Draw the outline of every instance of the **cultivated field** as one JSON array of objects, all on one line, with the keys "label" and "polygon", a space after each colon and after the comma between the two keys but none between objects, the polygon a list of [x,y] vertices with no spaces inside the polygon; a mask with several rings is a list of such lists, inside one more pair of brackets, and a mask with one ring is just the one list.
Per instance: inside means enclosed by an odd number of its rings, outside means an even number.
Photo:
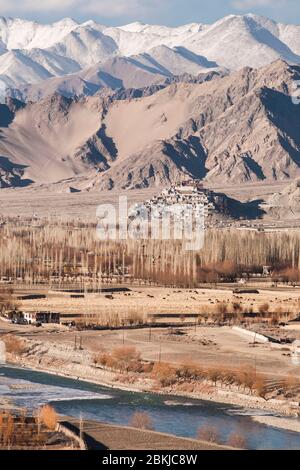
[{"label": "cultivated field", "polygon": [[[288,287],[276,288],[266,287],[262,288],[258,285],[259,294],[234,294],[231,288],[217,288],[185,289],[150,286],[140,286],[136,287],[129,285],[127,292],[99,293],[84,293],[84,298],[71,298],[71,294],[67,293],[48,292],[44,289],[35,291],[39,293],[44,292],[47,297],[44,299],[20,300],[20,308],[25,311],[47,311],[58,312],[70,315],[75,314],[81,314],[86,321],[103,324],[128,318],[132,317],[145,321],[153,321],[157,314],[166,314],[166,319],[160,316],[159,321],[167,320],[168,314],[178,314],[177,318],[172,318],[172,321],[176,321],[180,324],[190,321],[198,320],[198,316],[203,317],[204,322],[206,315],[210,316],[218,313],[224,304],[230,310],[233,304],[237,303],[243,306],[244,310],[258,312],[260,308],[267,303],[271,312],[281,312],[283,318],[287,315],[295,318],[299,313],[300,289]],[[16,295],[23,295],[34,292],[34,290],[23,290],[16,290]],[[194,314],[195,318],[184,317],[185,314]]]}]

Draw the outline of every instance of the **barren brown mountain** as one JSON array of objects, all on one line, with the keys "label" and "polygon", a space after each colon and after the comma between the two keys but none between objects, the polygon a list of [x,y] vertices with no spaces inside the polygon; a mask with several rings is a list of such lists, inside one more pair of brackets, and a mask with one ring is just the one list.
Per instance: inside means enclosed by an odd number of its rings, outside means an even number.
[{"label": "barren brown mountain", "polygon": [[14,186],[51,183],[66,179],[71,186],[80,189],[140,188],[144,187],[166,185],[173,181],[188,177],[201,178],[214,183],[273,180],[286,180],[300,176],[300,106],[293,104],[291,96],[294,92],[295,80],[300,79],[300,67],[291,66],[280,60],[260,69],[245,68],[229,76],[217,77],[206,83],[174,83],[151,95],[135,99],[112,100],[97,96],[73,100],[55,94],[36,103],[24,105],[13,100],[1,108],[0,162],[2,186]]}]

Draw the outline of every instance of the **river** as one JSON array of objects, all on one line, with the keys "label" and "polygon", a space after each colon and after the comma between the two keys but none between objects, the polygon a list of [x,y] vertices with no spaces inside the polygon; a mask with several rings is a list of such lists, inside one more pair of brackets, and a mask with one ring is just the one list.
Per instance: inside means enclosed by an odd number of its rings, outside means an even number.
[{"label": "river", "polygon": [[209,424],[218,428],[221,439],[225,443],[231,433],[239,433],[245,438],[249,449],[300,449],[300,434],[265,426],[255,422],[251,419],[251,415],[267,414],[260,411],[246,410],[238,407],[190,399],[142,393],[135,393],[108,388],[101,386],[20,368],[5,366],[0,366],[0,398],[18,406],[32,410],[49,401],[59,413],[75,417],[82,415],[83,418],[114,424],[128,425],[134,412],[139,411],[145,411],[151,416],[155,430],[183,437],[196,437],[198,429]]}]

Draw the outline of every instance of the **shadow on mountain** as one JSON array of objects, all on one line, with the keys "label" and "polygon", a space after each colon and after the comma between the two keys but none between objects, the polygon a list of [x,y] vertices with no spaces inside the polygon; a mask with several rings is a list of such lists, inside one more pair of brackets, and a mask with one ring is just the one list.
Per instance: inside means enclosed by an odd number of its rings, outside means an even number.
[{"label": "shadow on mountain", "polygon": [[[296,76],[294,77],[296,81],[298,79],[299,81],[300,69],[300,65],[291,65],[290,68],[291,69],[294,71]],[[300,63],[300,58],[299,61]]]},{"label": "shadow on mountain", "polygon": [[113,160],[115,160],[117,156],[118,152],[117,148],[112,138],[106,135],[106,125],[104,124],[103,123],[100,129],[97,134],[100,139],[101,139],[102,143],[109,154]]},{"label": "shadow on mountain", "polygon": [[[216,209],[235,219],[242,219],[253,220],[258,219],[263,217],[266,213],[260,206],[264,201],[260,199],[244,203],[226,196],[225,197],[225,204],[220,205],[216,204]],[[224,194],[219,194],[217,193],[213,196],[220,196],[220,199],[224,198]]]},{"label": "shadow on mountain", "polygon": [[24,165],[13,163],[6,157],[0,155],[0,188],[15,187],[23,188],[31,185],[35,181],[28,179],[22,179],[24,171],[28,166]]},{"label": "shadow on mountain", "polygon": [[205,56],[203,56],[196,54],[182,46],[179,46],[174,48],[175,52],[176,51],[180,54],[185,58],[197,64],[206,68],[216,68],[220,66],[217,63],[213,61],[209,61]]},{"label": "shadow on mountain", "polygon": [[23,170],[27,168],[27,167],[28,166],[15,163],[12,163],[7,157],[1,156],[0,157],[0,168],[4,170],[4,171]]},{"label": "shadow on mountain", "polygon": [[200,139],[195,136],[191,136],[187,140],[177,141],[170,143],[166,142],[165,145],[164,152],[175,164],[181,171],[185,170],[187,172],[194,178],[199,179],[203,179],[206,175],[208,171],[205,165],[207,156],[205,151],[201,144]]},{"label": "shadow on mountain", "polygon": [[13,122],[14,118],[14,114],[9,108],[6,104],[0,104],[0,127],[6,127],[6,128]]},{"label": "shadow on mountain", "polygon": [[123,81],[115,77],[108,73],[103,71],[99,71],[96,75],[106,86],[113,89],[118,88],[122,88],[123,86]]},{"label": "shadow on mountain", "polygon": [[158,62],[150,55],[146,53],[144,55],[147,59],[153,66],[153,68],[146,65],[136,59],[130,58],[127,60],[137,67],[142,69],[150,73],[155,74],[159,73],[168,77],[172,76],[168,70]]},{"label": "shadow on mountain", "polygon": [[[291,97],[273,89],[263,88],[261,94],[261,100],[269,112],[268,117],[275,126],[280,129],[279,139],[281,146],[285,149],[296,164],[300,167],[300,151],[296,147],[300,148],[300,104],[294,104]],[[295,145],[292,145],[291,140],[292,140]]]},{"label": "shadow on mountain", "polygon": [[262,180],[266,179],[266,178],[261,167],[254,159],[249,156],[242,156],[243,160],[250,172],[255,174],[256,175],[258,179]]},{"label": "shadow on mountain", "polygon": [[0,189],[11,188],[9,187],[18,188],[25,188],[29,186],[34,183],[34,181],[29,179],[21,179],[21,177],[19,176],[14,176],[10,179],[9,183],[1,178],[1,175],[0,177]]},{"label": "shadow on mountain", "polygon": [[15,187],[24,188],[29,186],[34,183],[34,181],[30,179],[24,179],[16,178],[13,185]]},{"label": "shadow on mountain", "polygon": [[258,28],[256,23],[252,18],[247,18],[247,22],[250,27],[251,33],[252,35],[259,43],[264,44],[272,49],[274,49],[282,56],[287,60],[296,62],[300,62],[300,56],[296,55],[288,46],[275,36],[269,31],[262,26]]}]

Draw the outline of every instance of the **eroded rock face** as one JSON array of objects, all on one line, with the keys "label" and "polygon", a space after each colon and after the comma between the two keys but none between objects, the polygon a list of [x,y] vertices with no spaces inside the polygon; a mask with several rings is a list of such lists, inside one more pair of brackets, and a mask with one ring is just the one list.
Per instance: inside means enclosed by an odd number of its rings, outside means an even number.
[{"label": "eroded rock face", "polygon": [[279,192],[275,193],[271,196],[266,199],[264,207],[265,207],[269,215],[275,217],[280,220],[293,219],[298,219],[300,214],[300,180],[298,179],[287,185]]},{"label": "eroded rock face", "polygon": [[220,78],[204,84],[173,84],[150,97],[137,100],[127,100],[114,103],[109,109],[105,118],[107,134],[114,140],[118,152],[115,163],[99,181],[101,186],[110,178],[117,187],[135,187],[168,183],[182,177],[190,176],[216,183],[274,180],[286,180],[299,176],[299,159],[300,141],[299,137],[300,115],[300,107],[293,104],[290,95],[295,78],[299,76],[299,70],[279,61],[265,68],[258,70],[247,68],[231,76]]},{"label": "eroded rock face", "polygon": [[64,180],[78,189],[128,189],[167,185],[171,182],[188,177],[200,179],[215,183],[239,183],[249,181],[280,181],[300,177],[300,106],[295,105],[291,98],[296,80],[300,80],[300,68],[278,61],[261,69],[245,68],[231,75],[216,75],[203,82],[181,81],[143,93],[137,98],[128,92],[101,94],[92,97],[66,98],[56,93],[36,103],[20,104],[0,109],[0,174],[5,186],[19,186],[25,183],[51,184]]}]

